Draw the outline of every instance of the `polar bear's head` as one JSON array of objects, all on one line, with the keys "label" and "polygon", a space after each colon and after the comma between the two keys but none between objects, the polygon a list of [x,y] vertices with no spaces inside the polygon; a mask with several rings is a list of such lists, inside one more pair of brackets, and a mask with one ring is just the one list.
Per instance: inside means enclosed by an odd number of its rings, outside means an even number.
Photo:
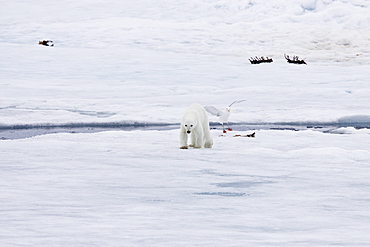
[{"label": "polar bear's head", "polygon": [[184,121],[183,122],[183,126],[185,129],[187,134],[188,134],[192,133],[190,132],[193,131],[197,124],[197,123],[196,119],[188,119]]}]

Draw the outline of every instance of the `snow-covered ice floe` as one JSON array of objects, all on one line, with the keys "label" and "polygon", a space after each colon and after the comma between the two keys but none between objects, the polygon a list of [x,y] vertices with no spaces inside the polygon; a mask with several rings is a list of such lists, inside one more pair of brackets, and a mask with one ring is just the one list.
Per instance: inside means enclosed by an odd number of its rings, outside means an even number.
[{"label": "snow-covered ice floe", "polygon": [[359,130],[351,129],[352,135],[335,135],[314,131],[261,130],[256,133],[256,138],[219,137],[220,130],[211,130],[215,143],[213,149],[194,149],[182,150],[178,148],[178,130],[156,131],[113,131],[85,134],[52,134],[25,139],[0,141],[1,158],[0,175],[1,195],[0,226],[1,242],[3,246],[87,246],[247,246],[296,246],[319,245],[365,246],[370,243],[369,230],[370,213],[369,180],[370,145],[369,130]]}]

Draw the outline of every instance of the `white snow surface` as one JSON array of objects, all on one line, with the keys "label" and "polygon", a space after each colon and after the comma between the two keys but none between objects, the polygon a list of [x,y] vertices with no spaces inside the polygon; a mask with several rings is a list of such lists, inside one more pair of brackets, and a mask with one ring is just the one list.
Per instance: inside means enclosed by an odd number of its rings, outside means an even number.
[{"label": "white snow surface", "polygon": [[164,131],[117,131],[88,134],[53,134],[24,139],[0,142],[1,163],[0,198],[0,242],[2,246],[338,246],[368,246],[370,242],[369,232],[370,228],[370,196],[369,192],[370,130],[349,130],[344,134],[327,134],[317,131],[297,131],[265,130],[258,131],[255,138],[231,137],[218,137],[220,130],[212,130],[215,143],[213,149],[196,149],[182,150],[178,148],[178,130]]},{"label": "white snow surface", "polygon": [[[25,127],[95,124],[143,123],[178,124],[186,107],[194,103],[222,108],[235,100],[247,100],[233,106],[229,120],[231,124],[270,124],[279,123],[348,126],[324,132],[314,128],[303,131],[256,129],[256,138],[232,136],[249,134],[253,131],[232,131],[221,137],[220,127],[211,131],[214,139],[214,148],[179,150],[179,129],[140,131],[108,131],[96,133],[58,133],[22,139],[0,139],[0,246],[282,246],[370,246],[370,130],[353,128],[370,125],[370,1],[362,0],[259,0],[187,0],[131,1],[95,0],[35,1],[13,0],[0,3],[0,129],[10,132],[12,128]],[[268,64],[250,65],[248,59],[255,56],[271,57],[275,62]],[[308,65],[287,64],[283,54],[300,56]],[[40,46],[38,40],[53,40],[55,47]],[[212,122],[217,123],[217,117],[208,116]]]}]

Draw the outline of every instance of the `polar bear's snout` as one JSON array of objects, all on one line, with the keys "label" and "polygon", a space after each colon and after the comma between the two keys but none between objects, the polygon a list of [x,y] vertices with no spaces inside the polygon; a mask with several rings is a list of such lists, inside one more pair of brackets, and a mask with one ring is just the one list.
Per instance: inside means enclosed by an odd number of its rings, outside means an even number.
[{"label": "polar bear's snout", "polygon": [[190,134],[192,132],[189,130],[188,129],[187,134]]}]

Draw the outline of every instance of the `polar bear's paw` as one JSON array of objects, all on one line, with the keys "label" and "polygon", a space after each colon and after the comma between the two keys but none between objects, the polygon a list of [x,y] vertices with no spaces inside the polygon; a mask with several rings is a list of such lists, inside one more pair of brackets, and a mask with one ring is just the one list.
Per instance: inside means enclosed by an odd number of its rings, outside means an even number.
[{"label": "polar bear's paw", "polygon": [[201,148],[201,145],[198,145],[198,146],[195,144],[189,144],[189,147],[196,148]]},{"label": "polar bear's paw", "polygon": [[205,142],[204,147],[207,148],[212,148],[213,143],[211,142]]},{"label": "polar bear's paw", "polygon": [[188,146],[181,146],[180,149],[188,149]]}]

